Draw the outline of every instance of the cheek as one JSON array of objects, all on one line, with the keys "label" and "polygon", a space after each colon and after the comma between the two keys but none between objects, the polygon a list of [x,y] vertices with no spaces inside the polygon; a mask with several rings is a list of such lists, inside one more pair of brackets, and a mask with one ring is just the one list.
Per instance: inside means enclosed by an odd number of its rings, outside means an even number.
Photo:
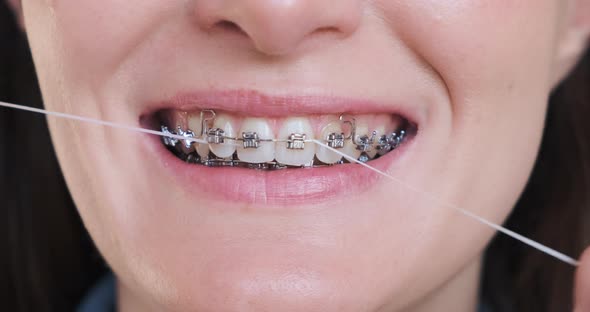
[{"label": "cheek", "polygon": [[494,220],[501,221],[513,206],[526,182],[534,163],[543,128],[547,99],[551,86],[552,69],[556,43],[557,29],[562,11],[561,5],[552,0],[490,1],[424,1],[406,2],[380,2],[391,28],[423,61],[446,88],[449,103],[437,103],[443,111],[449,111],[449,120],[435,122],[424,129],[428,136],[440,142],[447,142],[446,146],[441,146],[440,154],[445,156],[436,160],[428,170],[437,181],[450,181],[440,185],[440,192],[462,207],[482,212]]},{"label": "cheek", "polygon": [[124,60],[129,57],[137,47],[143,44],[149,44],[149,34],[154,33],[164,18],[173,11],[174,6],[167,1],[145,0],[120,1],[108,0],[102,1],[76,0],[55,0],[47,10],[53,13],[56,37],[59,43],[59,50],[64,53],[59,60],[66,76],[71,83],[80,83],[89,84],[89,87],[96,87],[111,77]]},{"label": "cheek", "polygon": [[[547,79],[548,66],[554,51],[556,29],[554,21],[558,20],[559,8],[553,0],[527,1],[514,1],[497,1],[492,4],[488,1],[421,1],[404,4],[404,8],[390,7],[387,11],[395,29],[408,45],[433,67],[447,86],[451,98],[455,101],[460,101],[489,92],[493,88],[494,93],[503,92],[515,87],[525,87],[521,81]],[[504,87],[498,91],[499,83]]]},{"label": "cheek", "polygon": [[[452,116],[452,131],[449,135],[455,143],[463,143],[465,150],[484,149],[483,141],[502,150],[526,151],[529,156],[537,150],[535,144],[541,133],[548,94],[551,89],[552,68],[560,17],[563,12],[561,4],[553,0],[455,1],[433,1],[425,0],[390,4],[386,1],[381,1],[387,17],[395,31],[423,60],[446,87]],[[487,153],[498,152],[488,148]]]}]

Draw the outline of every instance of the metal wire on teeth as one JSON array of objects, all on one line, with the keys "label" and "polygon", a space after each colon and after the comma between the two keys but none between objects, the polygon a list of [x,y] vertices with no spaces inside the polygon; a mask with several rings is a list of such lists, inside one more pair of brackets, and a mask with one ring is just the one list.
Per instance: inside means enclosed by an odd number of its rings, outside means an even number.
[{"label": "metal wire on teeth", "polygon": [[[211,167],[240,167],[265,170],[273,170],[294,167],[318,167],[334,165],[323,163],[316,158],[310,163],[300,166],[288,166],[275,161],[262,163],[249,163],[239,160],[236,152],[231,157],[225,158],[218,157],[211,153],[206,157],[201,157],[197,152],[186,152],[177,148],[180,143],[187,150],[191,150],[197,136],[192,130],[185,130],[178,126],[175,131],[170,129],[166,126],[162,125],[161,131],[172,136],[162,136],[163,143],[180,158],[190,163],[200,164]],[[344,149],[345,142],[349,140],[355,145],[357,150],[362,152],[358,160],[366,162],[372,159],[367,154],[373,150],[377,151],[375,158],[383,155],[397,148],[406,139],[406,130],[378,136],[376,131],[360,136],[356,135],[356,123],[354,119],[346,120],[340,115],[340,121],[350,127],[350,134],[340,133],[331,133],[324,138],[325,145],[335,149]],[[308,140],[306,134],[300,133],[291,133],[287,139],[263,139],[255,132],[250,131],[242,132],[241,137],[227,137],[223,129],[217,128],[208,128],[215,118],[215,112],[211,110],[206,110],[201,113],[203,122],[200,137],[204,138],[208,144],[238,144],[245,149],[256,149],[265,143],[287,142],[287,149],[296,150],[303,150],[308,142],[313,144],[313,140]],[[184,137],[184,141],[173,137],[172,135]],[[204,113],[210,113],[209,118],[203,118]],[[345,163],[343,159],[335,164]]]}]

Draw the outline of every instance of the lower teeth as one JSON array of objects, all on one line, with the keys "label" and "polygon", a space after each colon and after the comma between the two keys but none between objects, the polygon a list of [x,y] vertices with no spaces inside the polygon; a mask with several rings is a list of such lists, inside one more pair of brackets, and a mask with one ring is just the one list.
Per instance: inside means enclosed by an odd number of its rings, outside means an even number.
[{"label": "lower teeth", "polygon": [[[249,163],[238,159],[236,152],[231,158],[219,158],[212,154],[209,155],[207,159],[203,159],[198,153],[194,152],[186,153],[178,148],[168,146],[169,150],[180,159],[191,164],[203,165],[209,167],[233,167],[262,170],[278,170],[290,168],[312,168],[327,167],[341,164],[350,163],[348,160],[343,159],[334,164],[327,164],[323,163],[316,158],[309,164],[298,166],[293,166],[285,165],[275,161],[262,163]],[[363,152],[358,160],[364,162],[369,161],[369,156]],[[378,155],[371,160],[381,157]]]}]

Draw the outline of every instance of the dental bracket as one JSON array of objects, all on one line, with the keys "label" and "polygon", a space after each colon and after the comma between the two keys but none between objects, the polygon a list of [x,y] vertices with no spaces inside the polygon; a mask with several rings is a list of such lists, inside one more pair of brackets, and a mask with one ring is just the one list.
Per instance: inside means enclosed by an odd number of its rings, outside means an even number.
[{"label": "dental bracket", "polygon": [[[162,138],[164,145],[172,147],[175,147],[178,143],[179,140],[170,136],[163,136]],[[177,134],[173,132],[175,131],[170,131],[167,126],[161,126],[161,132],[162,132],[167,135],[175,135]]]},{"label": "dental bracket", "polygon": [[[176,134],[185,138],[182,142],[182,143],[186,149],[190,149],[194,143],[193,139],[194,139],[195,136],[193,131],[189,130],[185,131],[180,127],[182,126],[178,126],[177,129]],[[175,146],[177,145],[180,140],[175,140],[174,145]]]},{"label": "dental bracket", "polygon": [[301,150],[305,149],[306,135],[304,134],[292,133],[287,141],[287,149],[296,150]]},{"label": "dental bracket", "polygon": [[246,149],[255,149],[259,148],[260,144],[260,140],[259,135],[255,132],[243,132],[242,134],[243,148]]},{"label": "dental bracket", "polygon": [[376,148],[376,150],[383,152],[387,152],[393,149],[394,147],[392,139],[393,138],[397,137],[396,133],[394,131],[391,136],[383,135],[379,138]]},{"label": "dental bracket", "polygon": [[326,138],[326,142],[329,147],[337,149],[345,147],[344,146],[345,141],[345,137],[344,133],[330,133]]},{"label": "dental bracket", "polygon": [[184,146],[186,149],[190,149],[195,142],[193,139],[195,138],[195,135],[193,131],[189,130],[185,131],[183,131],[182,136],[186,138],[183,141]]},{"label": "dental bracket", "polygon": [[207,137],[207,142],[210,144],[221,144],[225,143],[225,132],[223,129],[217,128],[213,128],[215,129],[210,129],[206,131]]},{"label": "dental bracket", "polygon": [[406,132],[403,130],[401,130],[399,135],[398,135],[395,133],[392,134],[390,138],[390,141],[391,149],[395,149],[396,148],[402,143],[405,138]]},{"label": "dental bracket", "polygon": [[236,165],[234,161],[233,160],[219,159],[208,159],[204,161],[203,160],[202,164],[209,167],[233,167]]},{"label": "dental bracket", "polygon": [[375,142],[375,137],[377,136],[377,132],[373,131],[371,135],[372,136],[364,135],[358,138],[357,142],[355,142],[356,146],[356,149],[363,152],[368,152],[372,150],[374,142]]}]

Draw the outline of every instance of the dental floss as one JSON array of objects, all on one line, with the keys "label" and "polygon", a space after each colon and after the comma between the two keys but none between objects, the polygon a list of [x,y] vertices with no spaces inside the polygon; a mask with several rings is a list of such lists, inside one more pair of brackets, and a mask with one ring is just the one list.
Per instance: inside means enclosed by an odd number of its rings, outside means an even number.
[{"label": "dental floss", "polygon": [[[353,158],[322,142],[317,140],[310,140],[314,143],[334,152],[350,161],[358,164],[383,176],[416,193],[427,197],[434,202],[442,206],[455,210],[468,217],[482,224],[494,229],[546,254],[575,267],[579,266],[579,261],[560,252],[488,220],[476,214],[441,200],[434,195],[416,188],[398,179],[363,162]],[[4,107],[36,113],[54,117],[74,120],[131,131],[138,132],[182,140],[188,140],[192,142],[203,144],[208,144],[207,141],[193,138],[187,138],[183,136],[152,130],[115,123],[86,117],[34,108],[0,101],[0,107]]]},{"label": "dental floss", "polygon": [[476,214],[441,200],[434,195],[416,188],[400,180],[365,163],[347,155],[337,150],[332,148],[320,141],[314,139],[314,143],[331,150],[350,161],[361,165],[395,182],[420,195],[426,196],[432,201],[440,205],[457,211],[470,218],[494,229],[517,240],[538,250],[575,267],[579,266],[579,261],[558,251],[533,240],[506,228],[492,222]]},{"label": "dental floss", "polygon": [[10,108],[42,114],[59,118],[75,120],[105,126],[137,132],[155,135],[163,137],[168,137],[180,140],[188,140],[197,143],[206,144],[208,143],[204,140],[193,138],[187,138],[183,136],[172,134],[168,134],[158,131],[135,127],[117,123],[111,122],[70,114],[39,109],[26,106],[8,103],[0,101],[0,107]]}]

